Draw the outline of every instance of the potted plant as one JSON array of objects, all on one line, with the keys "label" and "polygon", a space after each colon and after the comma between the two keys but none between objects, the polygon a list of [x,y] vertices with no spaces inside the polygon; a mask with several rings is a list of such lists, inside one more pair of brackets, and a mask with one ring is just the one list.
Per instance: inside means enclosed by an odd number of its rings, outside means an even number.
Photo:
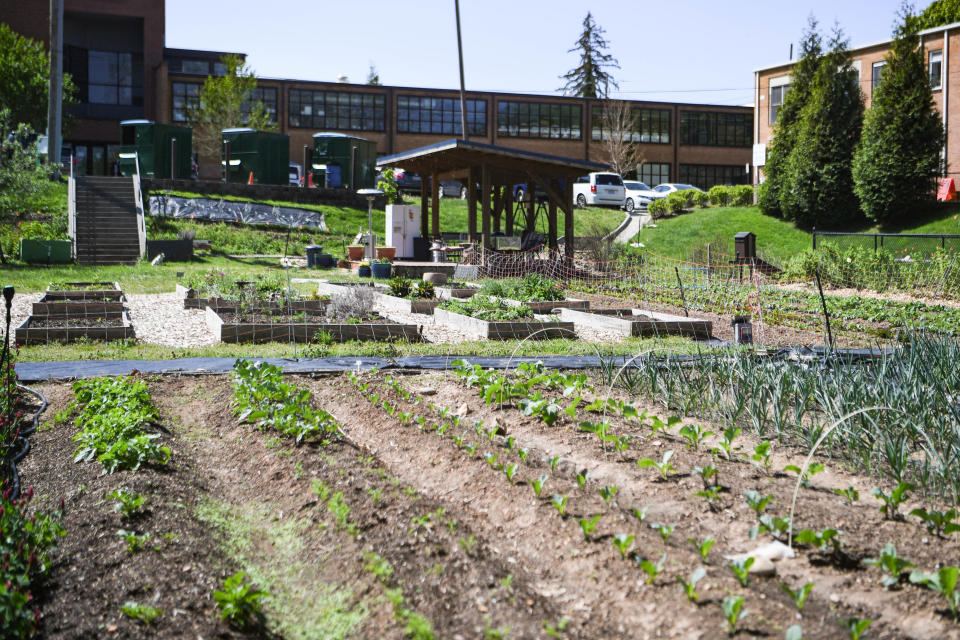
[{"label": "potted plant", "polygon": [[361,261],[358,267],[358,276],[363,277],[371,277],[371,266],[369,261]]},{"label": "potted plant", "polygon": [[379,258],[372,261],[371,265],[372,275],[376,278],[387,279],[391,277],[391,261],[387,258]]}]

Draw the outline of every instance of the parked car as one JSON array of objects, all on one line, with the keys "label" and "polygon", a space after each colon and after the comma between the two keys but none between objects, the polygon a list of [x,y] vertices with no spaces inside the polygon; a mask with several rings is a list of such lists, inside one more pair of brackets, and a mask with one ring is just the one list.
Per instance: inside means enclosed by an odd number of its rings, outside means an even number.
[{"label": "parked car", "polygon": [[294,162],[289,162],[289,184],[291,185],[298,186],[302,184],[303,174],[303,168],[301,164]]},{"label": "parked car", "polygon": [[394,178],[397,184],[399,192],[413,192],[419,194],[421,190],[422,180],[421,176],[415,173],[410,172],[400,168],[394,169]]},{"label": "parked car", "polygon": [[632,212],[635,208],[648,205],[653,199],[661,199],[666,196],[655,191],[643,182],[633,181],[624,181],[626,199],[624,203],[624,209],[628,212]]},{"label": "parked car", "polygon": [[626,195],[623,181],[620,175],[614,173],[596,172],[580,178],[573,184],[573,195],[575,204],[582,209],[588,205],[597,206],[624,206]]},{"label": "parked car", "polygon": [[665,197],[673,192],[687,190],[691,190],[702,191],[702,190],[690,184],[674,183],[663,183],[656,186],[653,190],[658,193],[663,197]]},{"label": "parked car", "polygon": [[466,199],[468,194],[466,186],[458,180],[445,180],[440,182],[439,191],[440,198],[447,197]]}]

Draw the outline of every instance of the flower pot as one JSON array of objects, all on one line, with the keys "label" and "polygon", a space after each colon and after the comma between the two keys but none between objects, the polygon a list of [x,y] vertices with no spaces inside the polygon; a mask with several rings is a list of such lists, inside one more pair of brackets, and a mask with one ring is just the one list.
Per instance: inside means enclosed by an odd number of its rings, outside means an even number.
[{"label": "flower pot", "polygon": [[376,258],[386,258],[391,260],[395,259],[396,255],[396,247],[388,246],[390,247],[376,247]]},{"label": "flower pot", "polygon": [[375,263],[371,265],[373,277],[378,278],[385,279],[390,278],[391,272],[391,264],[387,263]]},{"label": "flower pot", "polygon": [[371,266],[362,265],[358,267],[357,272],[359,277],[371,277]]},{"label": "flower pot", "polygon": [[348,260],[355,261],[359,261],[364,259],[364,247],[362,246],[352,245],[347,247],[348,255]]}]

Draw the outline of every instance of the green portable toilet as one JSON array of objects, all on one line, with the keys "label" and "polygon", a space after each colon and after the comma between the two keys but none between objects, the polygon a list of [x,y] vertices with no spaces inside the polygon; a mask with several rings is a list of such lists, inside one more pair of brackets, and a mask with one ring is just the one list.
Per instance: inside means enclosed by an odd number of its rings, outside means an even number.
[{"label": "green portable toilet", "polygon": [[[164,179],[191,179],[192,128],[158,123],[148,120],[127,120],[121,122],[121,145],[119,157],[119,167],[121,175],[129,177],[136,173],[135,154],[139,161],[141,177]],[[171,177],[171,155],[174,151],[173,143],[176,139],[176,175]]]},{"label": "green portable toilet", "polygon": [[[355,190],[363,188],[376,188],[376,143],[368,139],[337,133],[324,133],[313,134],[314,143],[313,147],[312,168],[314,184],[319,187],[341,187]],[[354,177],[354,166],[356,173]]]},{"label": "green portable toilet", "polygon": [[[289,185],[289,136],[285,134],[258,131],[250,128],[234,128],[222,130],[222,142],[230,142],[230,168],[228,181],[247,183],[252,172],[256,184]],[[225,161],[225,145],[221,147],[221,167]]]}]

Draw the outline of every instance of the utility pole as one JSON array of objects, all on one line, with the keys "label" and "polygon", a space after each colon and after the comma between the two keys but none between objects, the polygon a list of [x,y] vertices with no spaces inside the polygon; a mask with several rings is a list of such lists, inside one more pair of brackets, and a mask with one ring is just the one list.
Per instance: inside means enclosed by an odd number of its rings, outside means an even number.
[{"label": "utility pole", "polygon": [[48,110],[48,160],[53,166],[53,178],[59,181],[61,170],[60,158],[62,145],[61,138],[62,112],[62,50],[63,28],[63,0],[50,0],[50,35]]},{"label": "utility pole", "polygon": [[460,88],[461,121],[462,131],[462,140],[468,140],[467,121],[467,115],[465,97],[465,89],[462,44],[459,5],[459,0],[455,0],[455,6],[457,33],[459,64]]}]

